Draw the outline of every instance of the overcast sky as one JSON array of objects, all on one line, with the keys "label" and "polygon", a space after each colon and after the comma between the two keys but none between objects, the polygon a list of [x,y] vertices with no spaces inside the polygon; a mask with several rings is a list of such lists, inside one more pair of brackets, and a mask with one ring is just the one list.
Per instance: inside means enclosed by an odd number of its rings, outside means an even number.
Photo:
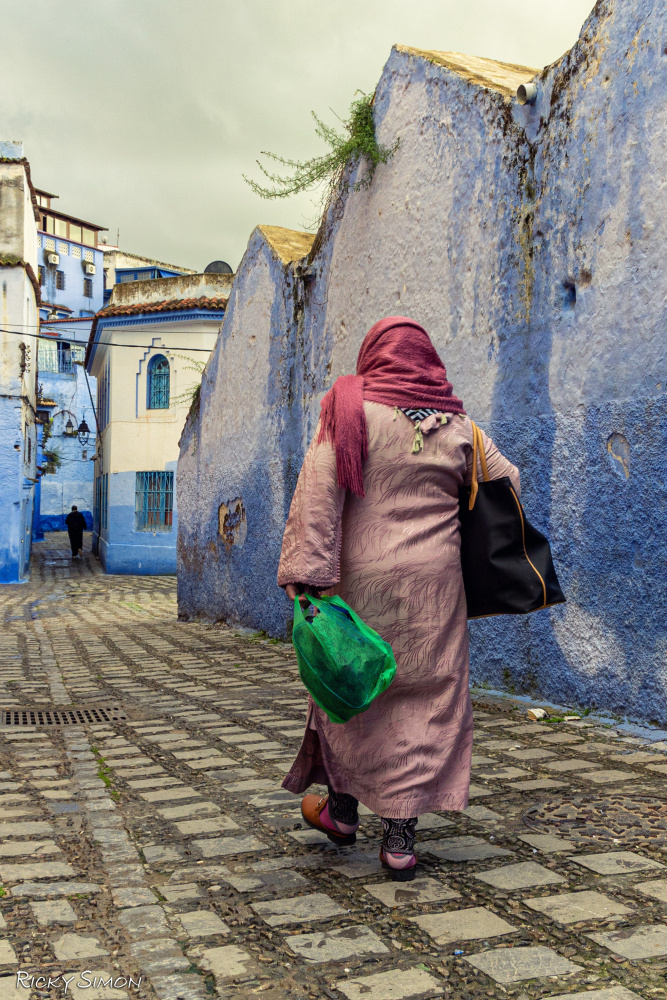
[{"label": "overcast sky", "polygon": [[199,270],[218,257],[237,267],[253,227],[260,223],[311,229],[317,213],[308,194],[281,201],[263,201],[242,181],[242,172],[260,178],[254,160],[264,148],[298,160],[324,151],[312,128],[311,108],[331,123],[345,116],[356,90],[372,91],[395,42],[426,49],[458,51],[541,68],[557,59],[575,42],[594,0],[325,0],[0,0],[0,138],[23,139],[35,185],[60,195],[59,209],[109,227],[110,244],[120,230],[120,246],[129,251]]}]

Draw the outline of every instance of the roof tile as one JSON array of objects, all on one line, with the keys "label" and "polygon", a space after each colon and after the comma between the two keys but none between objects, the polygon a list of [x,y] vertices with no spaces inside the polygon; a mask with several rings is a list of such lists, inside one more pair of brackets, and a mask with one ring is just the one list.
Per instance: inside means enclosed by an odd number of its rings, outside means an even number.
[{"label": "roof tile", "polygon": [[198,298],[189,298],[177,300],[165,300],[156,302],[124,304],[111,304],[97,313],[97,318],[104,318],[112,316],[135,315],[145,313],[180,311],[193,309],[214,310],[224,310],[228,301],[227,297],[207,297],[203,296]]},{"label": "roof tile", "polygon": [[195,310],[223,311],[226,307],[229,297],[209,297],[203,296],[198,298],[189,298],[177,300],[168,300],[146,303],[135,303],[126,305],[118,304],[111,304],[99,311],[94,317],[86,352],[84,363],[87,367],[96,336],[98,321],[107,317],[138,315],[146,313],[167,312]]}]

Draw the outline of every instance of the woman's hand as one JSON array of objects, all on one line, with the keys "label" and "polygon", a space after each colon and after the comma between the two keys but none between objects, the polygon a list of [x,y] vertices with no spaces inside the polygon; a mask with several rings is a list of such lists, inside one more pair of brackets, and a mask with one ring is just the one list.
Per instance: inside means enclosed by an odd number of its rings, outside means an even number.
[{"label": "woman's hand", "polygon": [[285,591],[288,597],[292,601],[299,595],[299,601],[302,607],[306,608],[310,602],[307,595],[319,597],[321,589],[308,584],[298,583],[290,583],[285,586]]}]

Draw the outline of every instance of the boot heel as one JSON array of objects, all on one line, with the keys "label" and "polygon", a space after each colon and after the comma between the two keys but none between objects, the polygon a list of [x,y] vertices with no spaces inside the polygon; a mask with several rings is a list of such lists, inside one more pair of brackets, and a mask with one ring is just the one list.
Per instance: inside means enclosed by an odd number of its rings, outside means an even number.
[{"label": "boot heel", "polygon": [[392,881],[402,882],[406,882],[414,880],[416,875],[416,866],[409,869],[400,870],[391,868],[388,866],[390,873],[390,877]]}]

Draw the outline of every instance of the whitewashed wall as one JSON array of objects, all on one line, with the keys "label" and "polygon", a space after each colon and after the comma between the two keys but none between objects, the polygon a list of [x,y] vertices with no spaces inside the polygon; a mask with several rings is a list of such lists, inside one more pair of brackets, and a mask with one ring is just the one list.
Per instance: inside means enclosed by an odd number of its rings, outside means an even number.
[{"label": "whitewashed wall", "polygon": [[[379,168],[369,189],[348,194],[342,219],[329,227],[321,249],[307,266],[268,265],[253,236],[235,283],[233,302],[209,368],[199,418],[185,429],[179,502],[189,506],[188,528],[181,522],[180,548],[203,556],[182,563],[179,593],[182,613],[222,617],[281,633],[290,618],[290,606],[274,588],[281,525],[322,394],[336,376],[352,370],[366,329],[384,315],[407,314],[427,327],[467,408],[522,470],[525,506],[530,519],[550,535],[568,605],[518,620],[497,619],[472,625],[472,677],[509,688],[667,721],[667,589],[664,581],[667,423],[665,419],[667,287],[664,259],[667,242],[667,39],[662,2],[600,0],[570,54],[535,77],[539,95],[534,105],[521,107],[511,97],[512,71],[476,62],[474,74],[451,57],[394,49],[377,88],[375,111],[379,141],[400,144],[391,162]],[[219,546],[216,502],[233,494],[242,497],[248,529],[243,548]],[[287,393],[275,393],[283,372],[294,371]],[[201,490],[204,469],[216,476],[216,490]],[[211,419],[225,429],[217,438],[210,430]],[[253,368],[253,351],[263,358],[261,370]]]},{"label": "whitewashed wall", "polygon": [[[29,572],[37,455],[35,417],[37,353],[35,335],[38,328],[37,292],[34,283],[37,272],[37,233],[30,186],[21,143],[0,142],[0,302],[0,512],[0,583],[15,583],[27,579]],[[32,281],[27,268],[32,268]]]}]

